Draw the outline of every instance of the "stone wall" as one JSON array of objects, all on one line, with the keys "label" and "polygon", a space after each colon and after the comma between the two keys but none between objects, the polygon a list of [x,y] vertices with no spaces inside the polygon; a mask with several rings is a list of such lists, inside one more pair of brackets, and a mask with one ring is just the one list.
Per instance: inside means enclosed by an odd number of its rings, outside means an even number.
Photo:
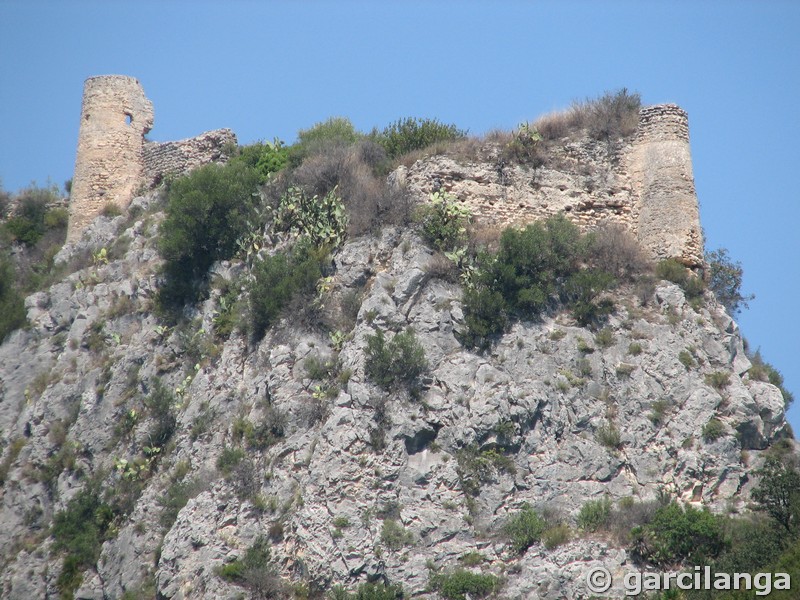
[{"label": "stone wall", "polygon": [[564,214],[586,231],[603,223],[619,223],[630,230],[654,259],[673,257],[692,267],[703,265],[703,246],[698,205],[693,182],[686,113],[676,105],[649,106],[641,110],[638,130],[630,142],[614,146],[588,139],[568,143],[562,148],[556,148],[552,166],[535,169],[504,165],[495,152],[495,159],[481,162],[463,162],[447,156],[434,156],[417,162],[409,168],[402,167],[393,175],[398,183],[407,186],[419,201],[424,201],[430,193],[441,188],[452,193],[470,208],[477,221],[498,226],[521,225],[557,214]]},{"label": "stone wall", "polygon": [[[534,169],[505,165],[490,148],[484,161],[463,163],[446,156],[435,156],[398,169],[392,176],[424,201],[430,193],[443,187],[469,206],[478,220],[501,226],[525,223],[562,212],[585,230],[610,221],[626,226],[655,260],[673,256],[692,268],[703,265],[703,241],[692,171],[687,113],[674,104],[644,107],[640,112],[638,129],[631,141],[620,144],[607,144],[586,139],[557,148],[551,166]],[[136,78],[114,75],[89,78],[85,84],[76,165],[71,197],[68,241],[75,241],[88,223],[110,202],[125,209],[138,188],[158,185],[166,175],[182,175],[199,165],[226,159],[225,146],[236,143],[236,136],[228,129],[218,129],[187,140],[163,143],[145,142],[144,135],[153,126],[153,108]]]},{"label": "stone wall", "polygon": [[73,242],[79,239],[84,229],[109,203],[125,210],[138,189],[159,184],[166,175],[179,176],[198,166],[214,161],[225,160],[224,149],[227,144],[236,144],[236,136],[229,129],[219,129],[182,141],[159,143],[145,141],[144,135],[152,129],[154,116],[152,103],[146,98],[143,88],[136,78],[118,75],[90,77],[85,81],[77,154],[70,199],[67,241]]},{"label": "stone wall", "polygon": [[229,129],[219,129],[204,133],[196,137],[185,140],[161,143],[153,142],[145,143],[143,155],[144,170],[142,179],[145,185],[152,187],[158,185],[166,176],[178,176],[186,173],[196,167],[210,162],[227,160],[225,153],[226,145],[236,145],[237,139],[234,133]]},{"label": "stone wall", "polygon": [[105,205],[112,203],[122,208],[126,206],[140,181],[142,173],[143,136],[153,127],[153,105],[146,97],[140,83],[133,77],[110,75],[88,78],[84,85],[76,163],[71,191],[70,215],[67,240],[73,241],[80,237],[82,231],[102,210]]}]

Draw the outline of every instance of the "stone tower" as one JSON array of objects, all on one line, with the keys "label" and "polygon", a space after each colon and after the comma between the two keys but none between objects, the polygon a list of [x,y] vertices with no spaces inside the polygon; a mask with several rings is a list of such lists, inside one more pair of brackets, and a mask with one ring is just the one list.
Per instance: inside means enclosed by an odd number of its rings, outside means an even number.
[{"label": "stone tower", "polygon": [[655,259],[675,258],[691,267],[700,267],[703,263],[703,243],[698,204],[694,183],[689,142],[688,118],[686,112],[675,104],[663,104],[642,108],[636,138],[631,148],[629,168],[633,187],[638,196],[638,220],[633,225],[637,232],[640,243]]},{"label": "stone tower", "polygon": [[71,191],[70,212],[67,241],[71,242],[79,238],[82,231],[102,210],[105,205],[112,203],[124,209],[130,201],[135,190],[142,178],[144,136],[153,126],[153,108],[138,80],[132,77],[117,75],[89,77],[85,82],[84,87],[76,162]]}]

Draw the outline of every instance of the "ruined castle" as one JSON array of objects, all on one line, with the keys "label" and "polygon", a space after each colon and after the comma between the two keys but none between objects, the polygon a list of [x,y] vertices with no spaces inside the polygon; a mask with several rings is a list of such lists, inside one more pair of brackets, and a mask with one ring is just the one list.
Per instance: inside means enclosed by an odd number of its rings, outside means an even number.
[{"label": "ruined castle", "polygon": [[[526,171],[500,172],[493,163],[462,165],[443,156],[422,160],[408,169],[401,167],[397,178],[422,201],[430,192],[442,188],[455,193],[479,219],[504,225],[525,223],[561,212],[586,229],[604,222],[617,222],[630,230],[654,259],[676,258],[691,268],[703,265],[703,240],[692,170],[687,113],[674,104],[642,107],[636,136],[619,150],[611,167],[602,166],[602,185],[587,186],[581,175],[549,170],[533,184]],[[114,75],[88,78],[85,83],[77,155],[70,206],[68,241],[77,241],[84,229],[110,202],[124,210],[137,191],[158,185],[167,175],[179,175],[208,162],[224,159],[225,145],[236,142],[235,134],[225,128],[177,142],[153,143],[143,137],[153,127],[153,108],[137,79]],[[570,149],[576,161],[586,166],[595,159],[579,144]]]},{"label": "ruined castle", "polygon": [[147,141],[144,136],[151,130],[154,120],[153,106],[136,78],[118,75],[90,77],[84,85],[76,163],[72,182],[67,242],[76,241],[88,224],[101,213],[106,205],[112,204],[124,210],[137,191],[157,185],[167,176],[183,174],[195,167],[222,158],[225,146],[237,141],[232,131],[223,129],[207,132],[193,138],[173,142],[159,143]]}]

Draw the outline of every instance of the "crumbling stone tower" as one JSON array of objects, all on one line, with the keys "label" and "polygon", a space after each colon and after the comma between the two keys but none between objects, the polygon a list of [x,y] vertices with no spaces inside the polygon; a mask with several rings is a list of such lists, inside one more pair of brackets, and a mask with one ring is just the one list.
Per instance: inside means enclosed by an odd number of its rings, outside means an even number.
[{"label": "crumbling stone tower", "polygon": [[637,133],[631,149],[629,167],[633,187],[638,196],[638,219],[632,224],[643,247],[647,249],[654,258],[676,258],[688,266],[697,267],[703,265],[703,243],[698,204],[694,183],[689,141],[688,117],[685,111],[673,104],[663,104],[641,108]]},{"label": "crumbling stone tower", "polygon": [[87,78],[84,87],[76,162],[71,191],[70,214],[67,238],[68,243],[77,240],[83,230],[102,210],[105,205],[112,203],[125,209],[142,177],[144,136],[152,128],[154,115],[152,103],[147,99],[138,80],[132,77],[117,75],[107,75]]}]

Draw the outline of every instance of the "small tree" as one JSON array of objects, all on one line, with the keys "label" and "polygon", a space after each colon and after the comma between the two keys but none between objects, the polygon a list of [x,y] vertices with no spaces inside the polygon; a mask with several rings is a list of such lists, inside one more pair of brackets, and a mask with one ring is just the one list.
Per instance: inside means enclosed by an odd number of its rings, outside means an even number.
[{"label": "small tree", "polygon": [[741,308],[749,308],[749,302],[755,298],[754,294],[743,295],[741,291],[743,276],[743,269],[740,262],[731,260],[727,249],[722,248],[706,253],[705,260],[709,269],[709,287],[714,293],[721,304],[734,316],[741,312]]},{"label": "small tree", "polygon": [[760,510],[764,511],[789,533],[794,533],[796,530],[798,517],[800,513],[800,474],[794,465],[785,463],[775,457],[771,457],[766,460],[764,467],[756,472],[762,478],[758,485],[753,490],[751,495]]},{"label": "small tree", "polygon": [[165,261],[164,272],[167,280],[160,293],[161,305],[178,306],[195,299],[203,291],[208,270],[214,262],[232,257],[237,249],[237,240],[248,230],[255,215],[256,191],[259,180],[257,172],[242,162],[222,166],[215,164],[206,165],[175,181],[170,188],[165,219],[160,229],[159,252]]},{"label": "small tree", "polygon": [[632,532],[634,539],[634,554],[656,565],[673,565],[689,559],[695,564],[700,564],[719,555],[726,548],[720,520],[707,510],[701,510],[688,506],[684,509],[676,501],[658,509],[650,523],[642,527],[635,527]]}]

